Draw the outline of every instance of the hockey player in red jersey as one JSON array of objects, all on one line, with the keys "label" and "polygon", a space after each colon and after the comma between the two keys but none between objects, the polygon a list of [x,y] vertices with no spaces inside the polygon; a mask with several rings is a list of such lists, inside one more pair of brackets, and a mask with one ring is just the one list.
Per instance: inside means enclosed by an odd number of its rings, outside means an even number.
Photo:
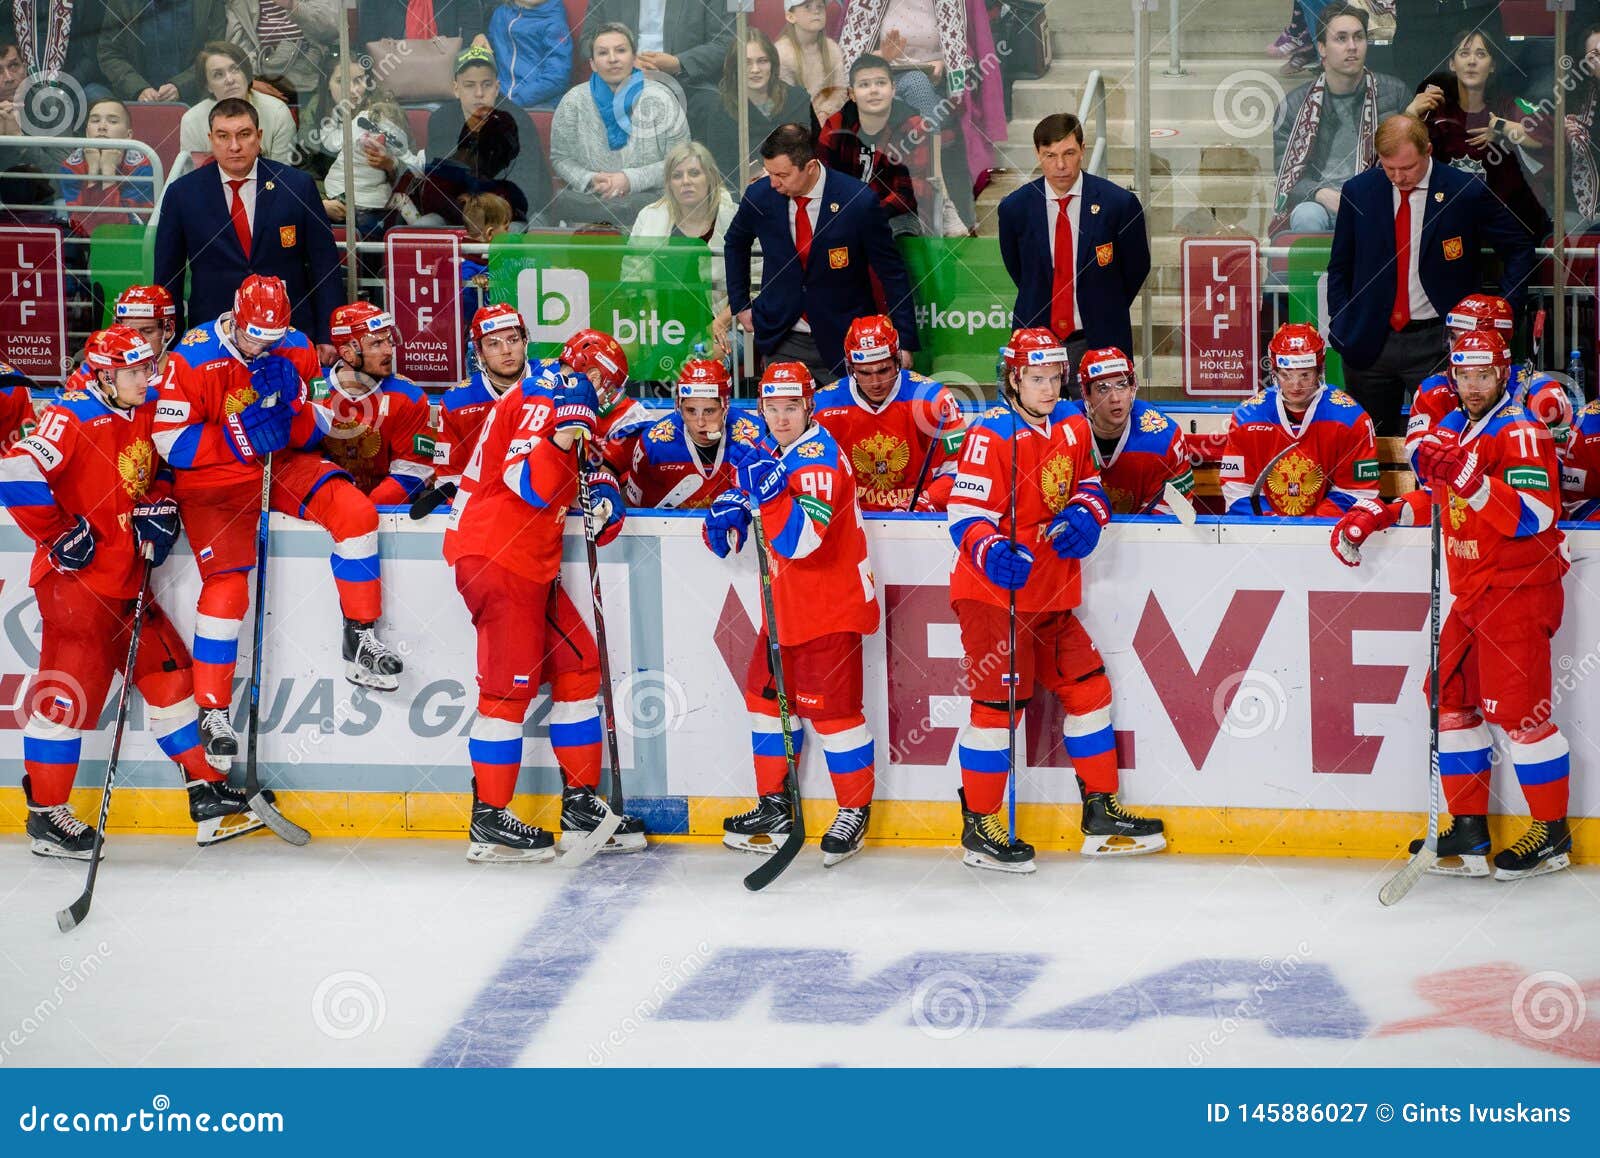
[{"label": "hockey player in red jersey", "polygon": [[599,406],[595,446],[614,473],[620,474],[628,469],[635,440],[656,421],[656,416],[638,400],[629,398],[626,391],[630,366],[622,346],[613,336],[594,329],[582,329],[566,340],[553,366],[547,363],[546,370],[559,369],[588,376],[596,390]]},{"label": "hockey player in red jersey", "polygon": [[858,318],[849,326],[844,343],[850,373],[817,393],[816,420],[836,439],[856,475],[858,502],[863,511],[944,511],[966,425],[958,403],[947,387],[899,365],[899,336],[889,318],[878,315]]},{"label": "hockey player in red jersey", "polygon": [[1323,380],[1325,345],[1316,328],[1295,322],[1280,326],[1269,344],[1273,385],[1240,405],[1231,417],[1220,476],[1226,513],[1252,515],[1251,488],[1275,456],[1293,446],[1273,467],[1262,491],[1264,514],[1287,517],[1339,517],[1357,501],[1378,496],[1379,471],[1374,426],[1366,412],[1346,392],[1328,387]]},{"label": "hockey player in red jersey", "polygon": [[[1494,742],[1488,723],[1505,730],[1512,762],[1533,818],[1528,832],[1494,858],[1497,879],[1508,880],[1555,871],[1568,865],[1571,843],[1568,825],[1569,744],[1552,720],[1551,640],[1561,622],[1563,606],[1562,578],[1567,568],[1562,535],[1555,523],[1559,505],[1556,450],[1548,430],[1525,414],[1506,392],[1511,356],[1499,332],[1477,329],[1456,338],[1448,362],[1461,407],[1443,417],[1419,444],[1417,455],[1422,474],[1440,502],[1452,605],[1440,636],[1440,771],[1452,823],[1439,837],[1440,873],[1485,876],[1490,845],[1487,821]],[[1341,561],[1357,566],[1367,539],[1389,526],[1428,523],[1430,493],[1416,490],[1394,504],[1364,500],[1343,517],[1333,532],[1332,547]]]},{"label": "hockey player in red jersey", "polygon": [[[474,784],[468,857],[473,862],[550,860],[555,854],[551,834],[522,822],[509,810],[521,766],[523,725],[533,699],[544,682],[551,685],[549,735],[563,777],[562,833],[592,833],[607,814],[595,791],[600,781],[602,732],[596,701],[601,673],[594,637],[558,581],[567,511],[577,502],[580,442],[594,439],[599,401],[587,375],[540,372],[508,385],[490,412],[462,474],[445,534],[444,551],[477,633],[478,700],[468,743]],[[602,465],[586,466],[597,543],[605,545],[620,532],[625,510],[614,479]],[[511,363],[504,342],[521,342],[525,327],[514,310],[506,322],[489,321],[482,340],[489,368],[498,376]],[[637,818],[625,817],[602,851],[625,852],[645,848],[644,826]]]},{"label": "hockey player in red jersey", "polygon": [[762,433],[753,419],[732,413],[730,405],[732,387],[726,365],[708,358],[690,358],[682,365],[675,388],[676,410],[652,424],[635,440],[624,492],[631,508],[707,508],[735,483],[735,470],[727,454],[730,440],[753,444]]},{"label": "hockey player in red jersey", "polygon": [[1194,490],[1194,476],[1182,430],[1155,407],[1136,398],[1137,382],[1131,358],[1118,348],[1089,349],[1081,359],[1077,379],[1083,391],[1083,400],[1074,404],[1089,422],[1102,487],[1115,514],[1173,513],[1164,496],[1167,484],[1186,497]]},{"label": "hockey player in red jersey", "polygon": [[[707,544],[721,558],[743,546],[753,504],[758,503],[766,535],[780,657],[793,725],[791,737],[797,759],[805,738],[799,722],[808,720],[822,745],[839,812],[820,842],[824,867],[836,864],[860,851],[868,822],[874,787],[874,744],[863,713],[862,639],[879,626],[879,608],[853,474],[838,443],[815,419],[816,387],[810,371],[799,361],[769,363],[760,381],[760,412],[770,435],[753,445],[740,442],[729,448],[738,472],[738,488],[714,506],[705,531]],[[745,677],[744,694],[750,719],[758,801],[754,809],[724,820],[724,843],[731,848],[770,855],[792,827],[793,802],[786,787],[787,763],[775,682],[770,666],[768,625],[763,621]]]},{"label": "hockey player in red jersey", "polygon": [[[30,573],[42,624],[39,669],[25,700],[31,710],[22,732],[30,849],[38,855],[84,859],[91,857],[96,830],[72,816],[68,801],[79,766],[83,733],[95,728],[114,677],[124,666],[146,551],[153,566],[164,561],[179,531],[177,506],[170,497],[171,475],[160,465],[153,442],[155,349],[129,327],[114,326],[89,337],[80,389],[69,389],[40,415],[38,428],[0,459],[0,498],[22,530],[38,544]],[[131,678],[147,703],[147,716],[161,748],[183,771],[199,844],[215,843],[262,827],[242,795],[206,762],[200,742],[189,652],[158,604],[150,599]]]},{"label": "hockey player in red jersey", "polygon": [[18,371],[8,362],[0,359],[0,454],[8,450],[33,430],[36,417],[31,394],[32,380]]},{"label": "hockey player in red jersey", "polygon": [[[1118,770],[1111,716],[1112,691],[1102,658],[1073,610],[1081,601],[1080,561],[1091,553],[1112,513],[1096,472],[1092,430],[1073,404],[1060,400],[1068,353],[1049,329],[1018,329],[1003,352],[1006,404],[991,409],[967,431],[948,511],[949,529],[957,549],[949,592],[960,626],[970,702],[970,720],[959,739],[964,864],[1010,872],[1034,872],[1032,845],[1010,838],[1001,810],[1010,764],[1010,673],[1014,664],[1018,716],[1040,683],[1055,693],[1065,709],[1064,740],[1083,799],[1084,855],[1148,853],[1166,847],[1162,822],[1129,814],[1117,800]],[[1008,658],[1009,603],[1014,592],[1016,653]]]},{"label": "hockey player in red jersey", "polygon": [[1566,518],[1575,521],[1600,521],[1600,401],[1588,403],[1580,412],[1572,427],[1570,439],[1562,449],[1562,496]]},{"label": "hockey player in red jersey", "polygon": [[230,313],[190,331],[173,351],[171,372],[163,379],[156,414],[155,445],[176,472],[174,495],[202,577],[194,644],[196,696],[207,754],[222,768],[238,753],[238,741],[229,719],[238,637],[250,598],[248,576],[256,562],[256,540],[264,465],[271,460],[271,509],[320,524],[335,540],[331,563],[344,617],[343,652],[349,682],[382,690],[396,689],[402,660],[376,636],[381,600],[376,508],[343,473],[316,450],[327,431],[327,412],[307,401],[309,384],[321,371],[310,339],[289,327],[290,303],[282,281],[253,274],[240,286]]},{"label": "hockey player in red jersey", "polygon": [[394,374],[396,335],[391,315],[368,302],[357,302],[335,308],[330,320],[330,335],[339,357],[317,384],[315,402],[329,413],[330,429],[320,448],[329,460],[348,472],[354,482],[377,506],[409,504],[433,474],[434,441],[430,408],[426,396],[415,384]]}]

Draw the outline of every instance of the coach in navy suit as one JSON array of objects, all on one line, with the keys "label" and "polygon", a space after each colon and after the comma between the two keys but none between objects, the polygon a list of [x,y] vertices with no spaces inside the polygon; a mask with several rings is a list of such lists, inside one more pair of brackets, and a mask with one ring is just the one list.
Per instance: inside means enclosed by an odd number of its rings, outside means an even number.
[{"label": "coach in navy suit", "polygon": [[1018,291],[1013,311],[1013,326],[1051,328],[1065,344],[1071,357],[1068,382],[1075,385],[1077,364],[1087,348],[1115,347],[1132,354],[1131,307],[1151,267],[1143,210],[1135,194],[1082,170],[1085,137],[1077,116],[1066,113],[1048,115],[1035,126],[1033,139],[1043,176],[1005,196],[997,210],[1001,256]]},{"label": "coach in navy suit", "polygon": [[1433,161],[1426,129],[1418,119],[1402,114],[1384,119],[1375,137],[1379,165],[1343,183],[1328,267],[1327,290],[1331,343],[1344,360],[1347,391],[1370,413],[1379,436],[1402,436],[1401,404],[1424,378],[1440,369],[1448,352],[1444,318],[1457,302],[1481,288],[1480,252],[1488,242],[1504,263],[1500,294],[1518,306],[1535,263],[1534,239],[1479,178]]},{"label": "coach in navy suit", "polygon": [[[167,187],[161,206],[154,253],[154,274],[180,304],[180,324],[191,327],[212,320],[232,308],[234,292],[249,274],[276,276],[285,282],[293,307],[293,325],[313,338],[326,365],[335,355],[328,336],[329,315],[344,301],[339,262],[331,227],[313,178],[303,172],[260,157],[259,123],[254,107],[244,100],[220,100],[210,112],[210,140],[216,161],[184,176]],[[187,300],[183,293],[185,271],[190,279]]]},{"label": "coach in navy suit", "polygon": [[[766,175],[748,186],[723,239],[730,312],[745,330],[754,330],[757,351],[765,361],[796,360],[805,362],[821,384],[844,374],[843,338],[855,318],[878,313],[871,274],[877,274],[890,316],[900,336],[902,365],[911,366],[911,352],[919,348],[910,281],[878,198],[863,182],[825,167],[816,157],[809,127],[787,123],[774,130],[760,148]],[[763,257],[763,281],[758,297],[750,298],[751,244],[759,239]]]}]

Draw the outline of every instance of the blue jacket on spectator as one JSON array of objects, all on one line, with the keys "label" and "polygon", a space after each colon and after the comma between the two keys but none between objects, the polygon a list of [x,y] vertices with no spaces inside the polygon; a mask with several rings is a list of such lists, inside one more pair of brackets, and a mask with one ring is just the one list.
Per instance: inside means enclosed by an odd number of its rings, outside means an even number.
[{"label": "blue jacket on spectator", "polygon": [[508,2],[495,10],[491,17],[488,34],[498,67],[502,91],[511,103],[524,107],[553,106],[567,90],[572,69],[572,38],[562,0],[545,0],[531,8]]}]

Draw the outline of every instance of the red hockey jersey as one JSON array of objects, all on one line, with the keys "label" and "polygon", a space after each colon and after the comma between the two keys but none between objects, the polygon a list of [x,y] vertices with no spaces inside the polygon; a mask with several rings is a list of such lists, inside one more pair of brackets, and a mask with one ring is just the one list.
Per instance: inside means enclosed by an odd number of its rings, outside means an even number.
[{"label": "red hockey jersey", "polygon": [[1275,455],[1291,445],[1295,448],[1274,466],[1262,492],[1263,512],[1286,517],[1339,517],[1359,500],[1378,497],[1379,470],[1375,433],[1371,419],[1355,400],[1341,390],[1325,387],[1314,396],[1298,424],[1291,421],[1276,387],[1267,389],[1238,406],[1231,418],[1220,476],[1226,513],[1252,515],[1249,497],[1253,485]]},{"label": "red hockey jersey", "polygon": [[[1149,403],[1134,400],[1127,423],[1115,447],[1108,456],[1100,456],[1096,445],[1100,481],[1115,514],[1172,514],[1162,498],[1168,482],[1186,496],[1194,490],[1194,476],[1186,442],[1180,427]],[[1073,407],[1088,420],[1084,404],[1079,400]]]},{"label": "red hockey jersey", "polygon": [[[36,423],[36,416],[30,391],[30,380],[5,361],[0,360],[0,453],[3,453],[32,431]],[[71,388],[70,384],[63,390]]]},{"label": "red hockey jersey", "polygon": [[701,450],[690,443],[681,414],[675,410],[653,424],[635,440],[624,486],[625,499],[630,507],[651,508],[706,508],[735,482],[735,470],[726,460],[726,449],[730,439],[753,444],[764,434],[759,424],[747,415],[731,412],[709,462],[702,456]]},{"label": "red hockey jersey", "polygon": [[952,393],[938,382],[903,368],[896,388],[880,406],[874,407],[860,392],[851,376],[817,392],[815,418],[838,442],[856,475],[859,505],[865,511],[906,511],[919,492],[918,509],[942,512],[947,504],[965,431],[965,419]]},{"label": "red hockey jersey", "polygon": [[879,608],[854,477],[835,439],[816,422],[778,457],[788,470],[786,489],[761,507],[781,646],[793,646],[833,633],[873,634],[879,626]]},{"label": "red hockey jersey", "polygon": [[1005,405],[992,408],[966,432],[948,509],[949,529],[958,549],[950,580],[950,600],[972,599],[1007,607],[1009,593],[995,586],[970,558],[971,545],[991,532],[1011,536],[1012,455],[1016,456],[1016,541],[1032,553],[1035,560],[1026,585],[1016,592],[1018,611],[1050,611],[1074,608],[1081,603],[1081,561],[1061,558],[1044,536],[1047,527],[1076,493],[1085,493],[1105,502],[1095,463],[1092,433],[1086,420],[1070,402],[1060,402],[1046,422],[1030,426]]},{"label": "red hockey jersey", "polygon": [[37,428],[0,458],[0,505],[7,506],[20,528],[38,543],[30,571],[30,583],[37,583],[52,567],[47,545],[72,527],[76,515],[85,517],[93,529],[96,545],[94,560],[77,574],[90,589],[108,598],[125,599],[137,595],[142,571],[130,522],[135,504],[170,492],[169,477],[158,477],[159,462],[153,437],[157,403],[154,394],[134,410],[119,410],[109,405],[98,391],[66,391],[40,414]]},{"label": "red hockey jersey", "polygon": [[[241,462],[234,454],[222,422],[257,399],[247,362],[221,331],[219,319],[190,330],[168,356],[168,372],[162,377],[156,415],[155,444],[165,460],[179,472],[177,490],[208,489],[241,485],[259,487],[263,468],[262,462]],[[311,444],[320,425],[317,408],[306,404],[310,384],[322,371],[315,351],[306,335],[292,328],[271,353],[286,358],[294,365],[303,383],[290,436],[291,447]]]},{"label": "red hockey jersey", "polygon": [[1562,497],[1568,519],[1578,521],[1600,521],[1600,400],[1588,404],[1575,418],[1571,437],[1562,453],[1561,474]]},{"label": "red hockey jersey", "polygon": [[350,474],[356,485],[378,505],[407,504],[434,473],[435,446],[430,408],[426,397],[416,385],[399,377],[389,377],[360,395],[352,395],[331,371],[318,383],[316,404],[326,410],[332,424],[319,449],[324,456]]},{"label": "red hockey jersey", "polygon": [[460,479],[460,490],[453,503],[444,538],[444,557],[452,566],[466,556],[482,556],[537,583],[551,582],[559,575],[566,512],[577,500],[576,452],[563,452],[549,440],[554,428],[554,405],[548,379],[528,377],[508,390],[491,410]]},{"label": "red hockey jersey", "polygon": [[480,370],[444,394],[440,402],[438,435],[435,440],[434,467],[439,482],[458,482],[472,456],[484,424],[495,405],[503,396]]}]

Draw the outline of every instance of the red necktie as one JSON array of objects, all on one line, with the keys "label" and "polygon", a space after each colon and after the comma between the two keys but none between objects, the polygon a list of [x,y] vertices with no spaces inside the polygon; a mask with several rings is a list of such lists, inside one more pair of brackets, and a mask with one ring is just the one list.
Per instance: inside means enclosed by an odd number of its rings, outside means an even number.
[{"label": "red necktie", "polygon": [[1075,330],[1075,313],[1073,235],[1068,210],[1071,194],[1059,199],[1059,210],[1054,242],[1054,270],[1051,294],[1051,325],[1057,336],[1064,340]]},{"label": "red necktie", "polygon": [[1411,321],[1409,276],[1411,249],[1411,220],[1410,197],[1413,190],[1400,190],[1400,204],[1395,217],[1396,268],[1396,290],[1390,320],[1391,330],[1400,331]]},{"label": "red necktie", "polygon": [[251,251],[251,230],[246,209],[242,200],[242,187],[248,179],[229,179],[227,183],[232,193],[230,212],[231,221],[246,258],[249,258]]},{"label": "red necktie", "polygon": [[794,197],[796,210],[795,225],[795,245],[803,270],[808,262],[812,238],[812,226],[807,210],[810,197]]},{"label": "red necktie", "polygon": [[432,0],[408,0],[405,35],[407,39],[431,39],[438,36],[437,24]]}]

